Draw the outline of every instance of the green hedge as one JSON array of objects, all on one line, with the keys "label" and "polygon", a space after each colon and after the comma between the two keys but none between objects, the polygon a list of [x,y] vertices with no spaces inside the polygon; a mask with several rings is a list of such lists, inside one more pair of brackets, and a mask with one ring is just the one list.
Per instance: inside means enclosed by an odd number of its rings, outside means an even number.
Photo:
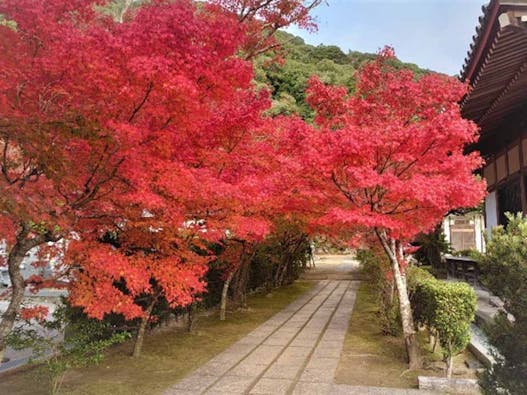
[{"label": "green hedge", "polygon": [[428,328],[430,332],[437,336],[448,365],[448,372],[450,376],[451,370],[452,357],[465,349],[470,340],[470,325],[474,319],[477,303],[476,294],[470,285],[460,282],[446,282],[436,279],[427,272],[418,268],[411,268],[408,282],[412,307],[416,323]]}]

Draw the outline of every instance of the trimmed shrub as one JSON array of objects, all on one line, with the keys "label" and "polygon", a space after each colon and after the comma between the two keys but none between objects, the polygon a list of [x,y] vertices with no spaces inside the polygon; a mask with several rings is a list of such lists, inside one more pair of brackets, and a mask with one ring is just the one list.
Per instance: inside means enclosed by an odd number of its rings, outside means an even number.
[{"label": "trimmed shrub", "polygon": [[410,297],[416,323],[427,327],[430,332],[437,336],[447,364],[447,377],[451,377],[453,357],[465,349],[470,340],[470,324],[474,320],[477,299],[474,290],[468,284],[460,282],[443,282],[432,277],[428,272],[415,268],[411,272],[411,280],[409,280]]}]

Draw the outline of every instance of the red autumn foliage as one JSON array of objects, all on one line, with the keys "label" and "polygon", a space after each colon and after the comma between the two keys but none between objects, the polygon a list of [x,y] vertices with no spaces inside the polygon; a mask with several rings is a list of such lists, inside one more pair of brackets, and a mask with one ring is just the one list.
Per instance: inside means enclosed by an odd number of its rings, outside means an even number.
[{"label": "red autumn foliage", "polygon": [[[0,26],[0,76],[0,136],[1,160],[0,237],[8,241],[10,256],[7,264],[17,269],[27,250],[40,245],[43,258],[51,258],[53,248],[45,243],[67,238],[68,253],[54,251],[62,259],[61,274],[70,277],[72,303],[83,306],[90,315],[99,318],[114,311],[130,318],[144,314],[134,298],[147,294],[165,297],[172,306],[187,304],[204,291],[203,277],[208,259],[193,252],[205,240],[217,241],[229,236],[256,241],[270,232],[269,215],[277,206],[270,197],[277,196],[274,183],[265,179],[271,169],[262,165],[266,157],[259,145],[263,112],[271,105],[267,92],[254,88],[252,64],[244,59],[269,48],[274,30],[292,23],[313,28],[308,12],[317,2],[254,2],[240,14],[236,11],[243,4],[236,0],[198,6],[190,1],[155,1],[129,12],[121,24],[94,11],[94,4],[103,5],[105,0],[7,0],[0,3],[0,13],[17,27]],[[19,309],[25,283],[18,269],[7,320],[1,323],[0,337],[6,335]],[[101,239],[109,233],[118,235],[119,246],[101,243]],[[36,289],[51,281],[31,282]]]},{"label": "red autumn foliage", "polygon": [[274,33],[280,29],[284,28],[291,25],[296,25],[301,28],[310,31],[316,31],[317,26],[312,16],[309,14],[311,10],[321,4],[323,0],[210,0],[210,3],[215,4],[234,15],[245,30],[243,47],[245,59],[251,59],[262,53],[278,48],[279,44],[274,37]]},{"label": "red autumn foliage", "polygon": [[319,217],[318,224],[343,229],[353,226],[365,229],[384,229],[393,239],[410,240],[420,232],[429,230],[452,208],[474,206],[480,202],[485,190],[485,184],[474,176],[474,172],[483,163],[478,153],[464,154],[465,146],[476,141],[478,132],[475,124],[461,117],[458,104],[467,88],[452,77],[431,73],[417,80],[410,70],[396,70],[388,64],[392,54],[390,50],[382,52],[377,61],[367,64],[356,76],[356,91],[349,95],[345,88],[325,85],[315,77],[311,79],[308,91],[308,101],[316,111],[316,129],[307,128],[301,138],[312,143],[304,154],[304,162],[317,169],[313,176],[317,178],[316,185],[326,192],[326,201],[320,201],[324,206],[324,214]]},{"label": "red autumn foliage", "polygon": [[45,306],[34,306],[32,307],[25,307],[21,309],[20,313],[20,317],[22,320],[29,321],[33,319],[37,320],[38,321],[45,321],[48,315],[49,311],[49,309]]},{"label": "red autumn foliage", "polygon": [[[251,168],[242,167],[247,161],[239,152],[252,140],[249,132],[259,121],[261,111],[269,106],[268,93],[255,91],[252,84],[252,65],[236,56],[245,39],[239,20],[215,7],[199,8],[189,1],[158,1],[137,11],[126,23],[119,24],[94,12],[93,4],[104,2],[84,0],[16,1],[7,0],[0,3],[0,14],[16,23],[16,28],[0,25],[0,48],[3,54],[0,60],[0,138],[1,158],[0,237],[8,242],[8,264],[15,273],[11,303],[0,326],[2,340],[10,329],[19,310],[25,284],[18,268],[28,249],[68,237],[70,249],[65,268],[75,281],[71,282],[73,303],[83,305],[91,316],[99,317],[110,312],[120,312],[129,317],[142,315],[141,308],[133,302],[134,295],[151,292],[153,281],[172,305],[186,304],[203,290],[204,259],[189,251],[192,239],[198,236],[215,240],[225,235],[225,231],[260,237],[267,230],[250,209],[263,195],[256,193],[247,199],[257,187]],[[99,242],[104,233],[117,230],[134,235],[137,252],[129,244],[116,251]],[[205,221],[204,229],[185,229],[187,221]],[[116,286],[118,282],[124,282],[127,292]]]},{"label": "red autumn foliage", "polygon": [[[206,289],[203,280],[209,258],[204,242],[233,238],[255,242],[268,234],[274,216],[297,215],[316,230],[351,238],[358,231],[375,230],[386,246],[389,241],[401,242],[433,227],[449,209],[477,204],[486,189],[471,173],[482,164],[478,154],[464,155],[464,146],[477,140],[476,125],[461,118],[457,103],[467,88],[453,79],[433,73],[416,80],[410,71],[395,71],[387,62],[394,52],[385,49],[378,61],[366,65],[357,76],[356,92],[349,95],[345,88],[327,86],[312,78],[307,99],[316,111],[314,128],[296,117],[264,118],[263,113],[270,105],[268,92],[254,88],[251,58],[274,47],[273,32],[294,22],[305,28],[315,27],[308,11],[320,1],[282,0],[262,1],[216,0],[213,5],[198,6],[190,1],[155,1],[130,13],[122,24],[96,13],[93,6],[104,1],[76,0],[5,0],[0,3],[0,14],[16,23],[16,28],[0,25],[0,189],[0,237],[9,243],[8,265],[14,272],[12,301],[0,325],[0,350],[19,310],[25,284],[18,270],[20,261],[31,248],[64,238],[68,239],[68,250],[63,267],[71,280],[71,301],[98,319],[111,312],[150,320],[151,310],[137,303],[138,297],[165,298],[172,307],[187,305]],[[405,262],[392,247],[388,246],[398,266]],[[229,258],[231,274],[238,262]],[[112,242],[102,242],[107,235],[114,235]]]}]

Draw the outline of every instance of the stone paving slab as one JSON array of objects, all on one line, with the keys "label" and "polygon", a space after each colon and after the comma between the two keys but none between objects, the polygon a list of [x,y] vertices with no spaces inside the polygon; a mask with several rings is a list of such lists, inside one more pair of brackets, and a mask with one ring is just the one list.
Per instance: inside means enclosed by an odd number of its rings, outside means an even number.
[{"label": "stone paving slab", "polygon": [[250,386],[253,380],[253,378],[249,376],[243,377],[227,375],[220,378],[214,385],[214,386],[207,391],[206,394],[243,394]]},{"label": "stone paving slab", "polygon": [[302,361],[303,360],[298,360],[293,362],[295,364],[283,364],[275,363],[267,370],[263,376],[263,378],[280,379],[286,379],[293,380],[297,377]]},{"label": "stone paving slab", "polygon": [[327,383],[319,383],[299,382],[295,387],[292,393],[294,395],[326,395],[330,393],[333,384]]},{"label": "stone paving slab", "polygon": [[258,381],[258,382],[250,392],[250,394],[266,395],[271,394],[285,394],[290,386],[293,384],[293,380],[270,378],[266,378],[264,377]]}]

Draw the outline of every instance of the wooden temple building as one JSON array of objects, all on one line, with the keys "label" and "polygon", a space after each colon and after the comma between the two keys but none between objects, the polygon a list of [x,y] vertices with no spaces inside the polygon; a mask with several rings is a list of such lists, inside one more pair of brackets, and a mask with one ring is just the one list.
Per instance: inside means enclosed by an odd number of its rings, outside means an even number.
[{"label": "wooden temple building", "polygon": [[478,27],[460,75],[461,80],[470,83],[471,90],[461,103],[462,116],[476,122],[481,127],[481,137],[476,147],[487,161],[481,173],[488,183],[488,195],[485,200],[485,219],[487,229],[506,222],[505,211],[527,213],[527,0],[491,0],[489,4],[483,7],[483,14],[480,18]]}]

